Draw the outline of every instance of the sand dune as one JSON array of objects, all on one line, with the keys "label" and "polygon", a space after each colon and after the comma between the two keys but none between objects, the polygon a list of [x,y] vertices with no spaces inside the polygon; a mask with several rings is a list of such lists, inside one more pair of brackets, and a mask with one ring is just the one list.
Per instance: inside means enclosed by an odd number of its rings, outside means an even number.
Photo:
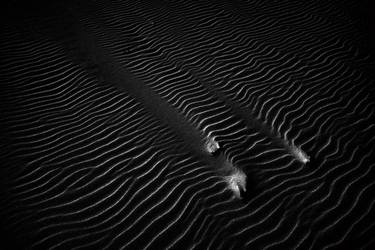
[{"label": "sand dune", "polygon": [[214,1],[65,1],[39,4],[19,12],[20,4],[11,9],[10,16],[1,29],[0,47],[1,109],[1,203],[2,232],[15,248],[52,249],[282,249],[372,248],[374,231],[374,123],[374,80],[370,70],[374,62],[372,52],[360,45],[364,37],[345,10],[350,3],[342,6],[334,2]]}]

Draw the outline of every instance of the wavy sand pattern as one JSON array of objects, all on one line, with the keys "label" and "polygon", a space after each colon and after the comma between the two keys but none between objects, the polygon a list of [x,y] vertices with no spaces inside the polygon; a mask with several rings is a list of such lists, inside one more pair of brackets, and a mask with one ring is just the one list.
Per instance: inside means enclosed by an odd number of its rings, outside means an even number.
[{"label": "wavy sand pattern", "polygon": [[0,47],[1,109],[1,204],[2,231],[14,248],[51,249],[343,249],[374,248],[375,221],[374,217],[375,187],[374,162],[375,142],[373,69],[374,62],[371,52],[362,46],[363,34],[345,9],[356,8],[354,3],[283,1],[99,1],[65,1],[24,6],[25,10],[18,12],[21,3],[10,6],[11,18],[6,19],[1,29]]}]

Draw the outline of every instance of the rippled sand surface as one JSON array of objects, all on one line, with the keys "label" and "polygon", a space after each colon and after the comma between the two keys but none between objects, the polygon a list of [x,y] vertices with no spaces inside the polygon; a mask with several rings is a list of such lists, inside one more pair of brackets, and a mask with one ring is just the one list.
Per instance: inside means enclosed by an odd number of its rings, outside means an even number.
[{"label": "rippled sand surface", "polygon": [[0,41],[0,117],[1,134],[0,203],[1,233],[11,249],[295,249],[374,249],[375,221],[375,160],[374,87],[375,71],[374,48],[369,31],[366,4],[354,1],[203,1],[144,1],[97,0],[93,1],[39,1],[26,3],[19,1],[8,2],[3,10]]}]

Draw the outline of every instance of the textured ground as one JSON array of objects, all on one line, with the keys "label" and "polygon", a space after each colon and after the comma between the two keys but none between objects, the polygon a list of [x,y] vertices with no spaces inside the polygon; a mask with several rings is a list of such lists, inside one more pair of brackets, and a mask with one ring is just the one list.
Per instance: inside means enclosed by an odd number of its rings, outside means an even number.
[{"label": "textured ground", "polygon": [[3,10],[0,43],[0,120],[1,130],[0,211],[2,236],[11,248],[54,249],[255,249],[375,249],[375,167],[374,80],[374,41],[370,34],[368,8],[364,2],[320,1],[143,1],[98,0],[90,1],[9,2]]}]

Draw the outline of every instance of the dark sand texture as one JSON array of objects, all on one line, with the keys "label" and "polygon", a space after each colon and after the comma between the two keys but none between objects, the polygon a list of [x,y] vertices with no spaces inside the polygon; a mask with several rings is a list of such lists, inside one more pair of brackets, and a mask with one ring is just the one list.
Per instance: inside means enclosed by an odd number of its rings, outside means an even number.
[{"label": "dark sand texture", "polygon": [[[269,249],[375,249],[375,174],[374,76],[374,51],[365,2],[348,1],[143,1],[97,0],[93,1],[66,1],[8,2],[2,12],[0,47],[0,101],[1,151],[0,192],[2,249]],[[212,152],[207,151],[207,142],[217,143]]]}]

